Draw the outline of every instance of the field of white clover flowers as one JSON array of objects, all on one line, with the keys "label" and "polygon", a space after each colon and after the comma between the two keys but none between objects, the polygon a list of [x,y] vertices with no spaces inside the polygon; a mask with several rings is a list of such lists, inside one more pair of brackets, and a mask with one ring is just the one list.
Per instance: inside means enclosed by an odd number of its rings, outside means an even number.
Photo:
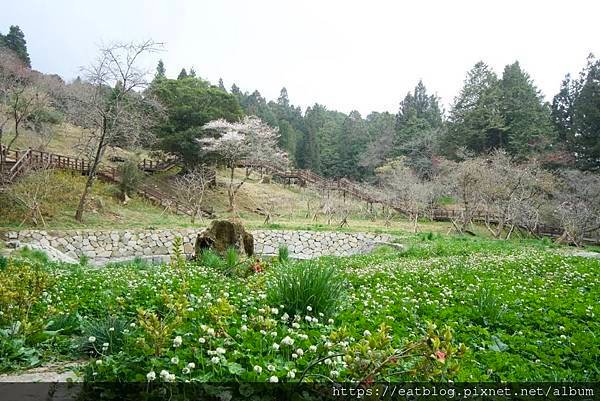
[{"label": "field of white clover flowers", "polygon": [[288,265],[269,260],[246,276],[232,275],[192,262],[176,265],[121,264],[99,269],[47,264],[50,280],[34,309],[38,320],[46,322],[40,331],[23,334],[22,346],[38,356],[36,361],[3,355],[2,370],[15,370],[60,359],[86,359],[81,373],[87,381],[192,382],[238,381],[243,382],[412,380],[421,379],[465,381],[596,381],[600,380],[600,261],[563,255],[541,243],[524,243],[437,237],[415,239],[411,247],[403,253],[387,249],[367,255],[344,258],[325,257],[315,263],[336,267],[345,286],[338,310],[327,317],[310,306],[292,315],[285,312],[286,305],[268,303],[269,283]]}]

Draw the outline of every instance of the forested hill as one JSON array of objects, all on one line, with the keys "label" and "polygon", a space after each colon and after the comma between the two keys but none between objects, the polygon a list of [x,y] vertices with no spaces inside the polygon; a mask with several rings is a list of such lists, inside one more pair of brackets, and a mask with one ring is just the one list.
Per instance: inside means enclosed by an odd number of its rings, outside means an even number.
[{"label": "forested hill", "polygon": [[[246,114],[258,116],[281,131],[281,147],[288,151],[297,165],[331,177],[346,177],[363,180],[373,177],[375,169],[400,156],[424,178],[435,171],[436,160],[443,158],[458,159],[485,154],[494,149],[505,149],[515,160],[539,159],[548,167],[571,167],[595,171],[600,170],[600,61],[590,56],[586,67],[575,80],[567,75],[551,104],[544,101],[533,80],[518,62],[506,66],[500,76],[482,62],[477,63],[466,75],[463,85],[446,116],[442,109],[439,98],[420,81],[401,101],[397,113],[373,112],[363,117],[357,110],[347,114],[328,109],[317,103],[303,111],[291,103],[287,90],[283,88],[277,100],[267,101],[258,91],[244,92],[234,84],[229,92],[235,96]],[[218,87],[226,92],[221,80]]]}]

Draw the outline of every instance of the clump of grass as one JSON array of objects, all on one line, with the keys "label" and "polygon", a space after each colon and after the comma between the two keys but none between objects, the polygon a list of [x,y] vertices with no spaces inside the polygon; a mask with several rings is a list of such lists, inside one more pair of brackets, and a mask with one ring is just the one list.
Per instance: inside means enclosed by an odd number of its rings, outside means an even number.
[{"label": "clump of grass", "polygon": [[5,270],[8,264],[8,259],[4,256],[0,255],[0,271],[1,271]]},{"label": "clump of grass", "polygon": [[277,259],[280,264],[287,264],[289,261],[289,250],[287,246],[283,245],[278,248],[278,255]]},{"label": "clump of grass", "polygon": [[296,314],[306,314],[317,315],[322,312],[325,317],[332,317],[340,306],[345,290],[344,281],[334,267],[322,265],[311,261],[307,262],[299,262],[283,265],[276,271],[276,275],[269,284],[268,299],[271,305],[283,305],[283,311],[292,316]]},{"label": "clump of grass", "polygon": [[18,253],[21,258],[25,259],[45,265],[49,263],[49,259],[46,253],[42,251],[38,250],[32,249],[26,246],[22,247]]},{"label": "clump of grass", "polygon": [[[128,321],[120,317],[109,316],[104,318],[91,320],[84,320],[81,325],[82,329],[82,336],[80,340],[80,348],[82,352],[93,355],[116,353],[121,349],[125,340],[126,330],[128,330]],[[109,344],[105,348],[104,344]]]},{"label": "clump of grass", "polygon": [[200,264],[209,268],[220,270],[223,266],[223,262],[219,256],[211,249],[205,249],[201,252],[200,259]]},{"label": "clump of grass", "polygon": [[226,272],[231,272],[236,269],[239,263],[239,257],[238,253],[236,249],[232,247],[229,247],[226,252],[224,257],[225,267]]},{"label": "clump of grass", "polygon": [[480,323],[487,326],[493,326],[498,324],[501,320],[505,312],[505,308],[495,291],[490,287],[484,284],[477,293],[474,304],[476,313],[476,320]]}]

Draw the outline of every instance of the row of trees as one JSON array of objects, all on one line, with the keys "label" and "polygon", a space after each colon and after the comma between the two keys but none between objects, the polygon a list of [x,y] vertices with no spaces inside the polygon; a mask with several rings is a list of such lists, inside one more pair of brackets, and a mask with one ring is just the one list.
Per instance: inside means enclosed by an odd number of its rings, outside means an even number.
[{"label": "row of trees", "polygon": [[[600,231],[600,176],[591,172],[576,170],[563,170],[552,172],[544,169],[538,161],[517,162],[506,151],[498,150],[488,155],[468,158],[462,161],[440,160],[432,176],[425,178],[419,176],[407,163],[407,159],[398,159],[377,169],[376,173],[380,183],[379,195],[408,215],[416,232],[419,218],[434,218],[436,212],[448,213],[456,232],[463,233],[471,231],[474,222],[483,223],[495,238],[510,238],[515,231],[525,231],[529,234],[538,234],[544,226],[563,229],[559,240],[580,245],[584,238],[594,236]],[[453,201],[445,209],[439,208],[444,199]]]}]

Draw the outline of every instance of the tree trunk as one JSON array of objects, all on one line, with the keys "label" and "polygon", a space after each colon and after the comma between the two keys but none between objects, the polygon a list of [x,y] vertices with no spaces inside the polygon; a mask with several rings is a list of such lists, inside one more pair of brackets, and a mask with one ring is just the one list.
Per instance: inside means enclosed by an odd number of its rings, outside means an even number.
[{"label": "tree trunk", "polygon": [[228,191],[229,211],[233,211],[234,209],[234,196],[235,196],[233,188],[234,172],[235,168],[233,164],[230,168],[230,181]]},{"label": "tree trunk", "polygon": [[78,222],[83,222],[83,215],[85,207],[85,202],[91,190],[94,180],[95,180],[98,166],[103,155],[105,145],[104,144],[105,137],[106,133],[103,128],[103,133],[99,141],[94,160],[90,167],[90,171],[88,172],[88,176],[84,190],[80,199],[78,207],[76,211],[75,218]]}]

